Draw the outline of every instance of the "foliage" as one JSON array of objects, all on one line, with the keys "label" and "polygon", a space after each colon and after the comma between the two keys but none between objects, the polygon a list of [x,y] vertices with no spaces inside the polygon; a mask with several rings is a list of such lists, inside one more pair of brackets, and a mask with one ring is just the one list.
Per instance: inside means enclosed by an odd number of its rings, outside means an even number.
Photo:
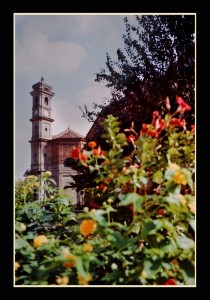
[{"label": "foliage", "polygon": [[192,124],[194,120],[195,86],[195,16],[191,15],[143,15],[141,16],[136,16],[136,24],[130,24],[126,16],[124,20],[126,31],[123,37],[124,45],[124,49],[117,49],[117,60],[113,60],[107,53],[106,67],[96,74],[96,82],[103,82],[111,90],[112,96],[110,100],[103,105],[98,105],[94,103],[92,112],[84,105],[83,114],[90,121],[96,120],[97,125],[91,134],[89,140],[93,139],[101,144],[100,136],[104,129],[99,125],[98,116],[100,120],[110,114],[120,119],[122,129],[128,128],[133,120],[137,129],[140,130],[142,123],[148,123],[152,111],[160,109],[165,111],[164,100],[166,96],[170,97],[173,109],[175,109],[175,98],[177,94],[182,97],[191,105],[193,113],[186,113],[186,120]]},{"label": "foliage", "polygon": [[[141,131],[137,133],[134,122],[124,133],[120,132],[119,121],[110,114],[103,123],[106,132],[104,137],[109,145],[108,150],[104,150],[93,141],[89,145],[89,150],[78,150],[76,156],[80,165],[88,169],[90,173],[94,172],[94,186],[87,188],[85,192],[86,201],[93,202],[95,209],[86,208],[75,217],[64,197],[55,189],[48,185],[49,176],[45,176],[42,180],[44,184],[40,189],[49,189],[52,197],[45,197],[34,202],[31,196],[34,184],[38,182],[38,178],[28,178],[17,185],[16,202],[16,285],[23,285],[195,285],[195,247],[195,230],[194,147],[194,126],[191,131],[186,128],[184,117],[185,110],[190,108],[183,100],[177,97],[178,109],[171,115],[170,110],[170,102],[167,98],[167,113],[164,117],[157,111],[153,112],[151,124],[143,124]],[[126,147],[131,149],[128,155],[124,155]],[[173,117],[180,112],[179,118]]]}]

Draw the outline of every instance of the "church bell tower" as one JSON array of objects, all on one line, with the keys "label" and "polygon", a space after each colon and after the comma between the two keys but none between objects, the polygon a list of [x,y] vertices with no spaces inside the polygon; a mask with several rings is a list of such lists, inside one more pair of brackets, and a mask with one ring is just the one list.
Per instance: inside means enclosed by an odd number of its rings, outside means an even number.
[{"label": "church bell tower", "polygon": [[34,175],[38,175],[42,172],[47,170],[48,162],[48,156],[47,145],[48,141],[52,139],[52,122],[54,121],[51,116],[52,114],[51,103],[54,93],[51,86],[45,83],[42,77],[41,80],[32,86],[32,90],[30,93],[32,97],[32,117],[30,120],[32,123],[32,137],[30,141],[31,145],[31,171]]}]

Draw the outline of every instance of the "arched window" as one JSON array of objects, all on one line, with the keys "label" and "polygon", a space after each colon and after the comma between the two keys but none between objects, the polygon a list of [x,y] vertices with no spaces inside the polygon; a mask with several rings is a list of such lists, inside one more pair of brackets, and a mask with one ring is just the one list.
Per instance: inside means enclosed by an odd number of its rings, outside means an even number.
[{"label": "arched window", "polygon": [[48,105],[48,97],[45,97],[45,105]]},{"label": "arched window", "polygon": [[37,97],[35,97],[34,101],[34,105],[37,107],[39,104],[39,98]]}]

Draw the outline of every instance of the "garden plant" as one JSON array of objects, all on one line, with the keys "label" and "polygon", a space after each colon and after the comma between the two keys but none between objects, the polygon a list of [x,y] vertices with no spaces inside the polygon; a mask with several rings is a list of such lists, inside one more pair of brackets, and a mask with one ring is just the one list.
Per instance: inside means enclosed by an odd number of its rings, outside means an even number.
[{"label": "garden plant", "polygon": [[[160,111],[153,111],[150,124],[142,124],[141,132],[135,131],[135,123],[131,122],[130,127],[121,132],[118,119],[110,114],[102,123],[106,132],[104,136],[108,146],[105,150],[94,141],[88,143],[86,150],[74,149],[72,155],[78,163],[88,169],[90,173],[94,173],[93,184],[84,190],[84,200],[85,206],[82,212],[78,213],[72,208],[70,200],[55,187],[49,171],[44,173],[39,177],[31,175],[16,184],[15,217],[15,285],[85,285],[89,286],[102,285],[164,285],[195,285],[195,212],[195,125],[188,126],[184,118],[185,111],[190,111],[191,107],[181,97],[176,96],[177,107],[176,111],[171,112],[170,98],[166,97],[166,104],[167,114]],[[36,193],[41,196],[35,201],[34,197]]]}]

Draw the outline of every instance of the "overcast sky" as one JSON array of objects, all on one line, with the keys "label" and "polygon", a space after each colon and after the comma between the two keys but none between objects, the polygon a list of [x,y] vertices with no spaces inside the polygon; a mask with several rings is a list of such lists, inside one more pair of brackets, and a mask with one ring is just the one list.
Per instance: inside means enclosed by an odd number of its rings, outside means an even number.
[{"label": "overcast sky", "polygon": [[[22,178],[25,171],[30,168],[30,141],[32,132],[30,119],[32,115],[32,97],[30,93],[33,84],[37,83],[43,76],[46,83],[52,86],[55,94],[52,101],[52,116],[55,120],[52,124],[53,135],[61,132],[69,127],[81,134],[86,135],[92,124],[83,118],[79,106],[86,104],[91,108],[93,102],[101,103],[103,98],[109,96],[109,90],[100,83],[94,82],[95,74],[105,67],[106,57],[106,51],[110,54],[112,58],[116,58],[116,50],[123,47],[123,41],[122,36],[125,32],[125,28],[123,20],[126,14],[120,15],[63,15],[47,15],[42,13],[33,15],[25,14],[15,14],[15,46],[14,50],[15,60],[15,179]],[[128,19],[134,23],[134,16],[130,15]]]}]

